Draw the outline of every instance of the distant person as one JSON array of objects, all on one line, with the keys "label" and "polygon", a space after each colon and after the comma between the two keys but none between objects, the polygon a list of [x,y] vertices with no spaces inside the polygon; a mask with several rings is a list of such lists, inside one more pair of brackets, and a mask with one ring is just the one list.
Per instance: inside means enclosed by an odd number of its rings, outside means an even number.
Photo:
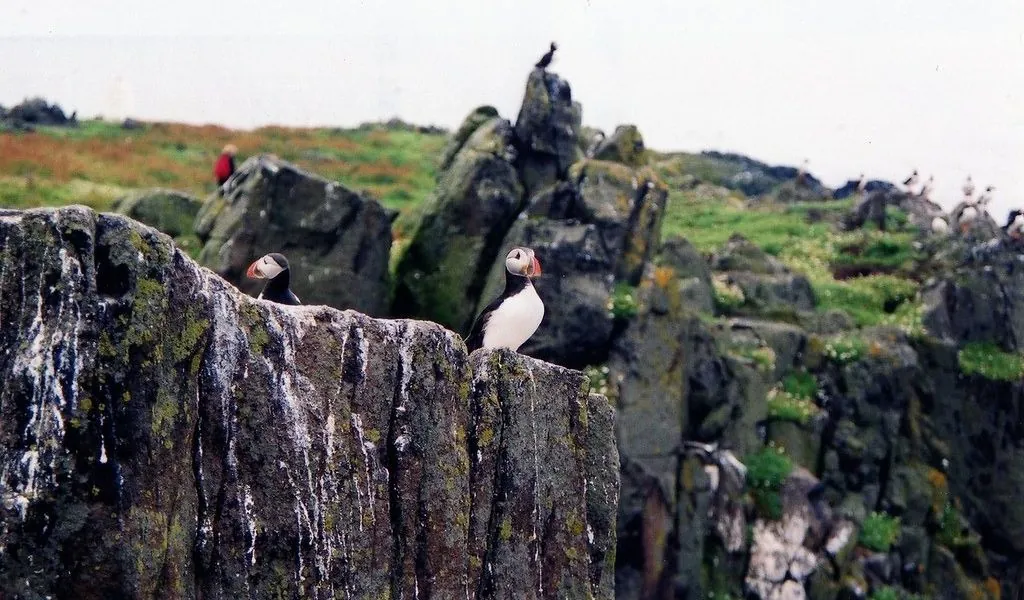
[{"label": "distant person", "polygon": [[232,144],[228,144],[223,149],[214,166],[214,173],[218,186],[223,186],[235,171],[235,163],[234,158],[238,148]]}]

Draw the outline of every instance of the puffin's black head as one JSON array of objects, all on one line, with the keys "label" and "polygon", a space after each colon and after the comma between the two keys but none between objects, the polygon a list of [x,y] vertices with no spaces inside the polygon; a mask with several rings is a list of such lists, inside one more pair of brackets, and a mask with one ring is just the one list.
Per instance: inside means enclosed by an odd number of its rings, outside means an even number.
[{"label": "puffin's black head", "polygon": [[289,264],[286,258],[280,253],[272,253],[264,256],[251,264],[248,268],[246,272],[247,277],[254,279],[272,279],[276,277],[281,273],[289,269]]},{"label": "puffin's black head", "polygon": [[556,43],[552,41],[550,44],[550,51],[553,52],[557,49],[557,47]]},{"label": "puffin's black head", "polygon": [[541,266],[532,249],[523,247],[515,247],[508,254],[505,262],[507,271],[512,274],[532,278],[538,277],[542,274]]}]

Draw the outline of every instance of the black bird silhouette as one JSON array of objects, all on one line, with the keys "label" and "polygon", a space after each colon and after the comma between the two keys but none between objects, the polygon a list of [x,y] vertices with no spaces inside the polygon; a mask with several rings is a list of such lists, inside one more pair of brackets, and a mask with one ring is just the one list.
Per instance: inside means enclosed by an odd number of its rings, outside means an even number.
[{"label": "black bird silhouette", "polygon": [[536,63],[535,67],[543,69],[550,65],[553,59],[553,55],[557,48],[555,42],[551,42],[549,51],[543,55],[541,59]]}]

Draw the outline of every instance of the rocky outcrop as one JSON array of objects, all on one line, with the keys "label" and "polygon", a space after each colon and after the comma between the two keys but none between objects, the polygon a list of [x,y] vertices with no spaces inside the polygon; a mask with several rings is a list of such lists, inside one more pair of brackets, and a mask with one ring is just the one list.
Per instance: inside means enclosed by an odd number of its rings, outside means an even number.
[{"label": "rocky outcrop", "polygon": [[535,69],[529,75],[523,100],[515,125],[518,151],[516,165],[521,177],[527,197],[565,177],[567,170],[579,157],[577,142],[582,117],[581,108],[573,102],[569,83],[554,73],[541,69]]},{"label": "rocky outcrop", "polygon": [[257,155],[244,162],[222,189],[206,200],[196,220],[195,230],[203,245],[199,255],[199,261],[245,292],[257,296],[264,282],[246,279],[244,273],[249,263],[270,252],[281,252],[287,256],[292,270],[291,287],[304,304],[321,304],[343,309],[351,308],[375,316],[386,315],[389,296],[388,264],[391,245],[391,222],[395,215],[370,198],[355,193],[339,183],[328,181],[274,157]]},{"label": "rocky outcrop", "polygon": [[474,309],[484,284],[487,272],[502,248],[501,242],[523,205],[523,188],[513,162],[516,154],[513,131],[509,121],[494,116],[482,124],[472,125],[481,118],[479,110],[469,116],[459,131],[474,130],[453,157],[448,168],[439,175],[438,185],[428,203],[421,221],[397,268],[393,312],[398,316],[414,316],[432,320],[463,333],[467,331],[475,315]]},{"label": "rocky outcrop", "polygon": [[184,242],[191,242],[194,235],[194,225],[197,214],[202,206],[202,202],[189,194],[169,189],[154,188],[135,192],[116,200],[113,206],[113,210],[157,229],[176,239],[179,245],[188,250],[197,250]]},{"label": "rocky outcrop", "polygon": [[[578,367],[603,362],[607,354],[616,318],[612,295],[639,284],[644,268],[652,259],[660,239],[660,227],[668,192],[649,169],[633,169],[617,163],[585,160],[573,166],[570,175],[573,180],[544,190],[531,201],[524,218],[517,220],[500,246],[506,248],[521,245],[532,247],[541,259],[544,275],[534,282],[545,305],[545,317],[540,329],[521,349],[524,353],[564,365]],[[478,303],[478,311],[501,291],[504,279],[503,255],[491,267],[487,285]]]},{"label": "rocky outcrop", "polygon": [[738,234],[733,234],[722,249],[712,257],[711,266],[716,273],[715,284],[726,290],[732,304],[724,307],[730,314],[779,315],[784,313],[792,317],[794,313],[812,311],[815,305],[814,293],[809,280],[804,275],[791,273],[783,264]]},{"label": "rocky outcrop", "polygon": [[36,97],[25,100],[21,103],[8,109],[0,109],[0,124],[18,130],[30,130],[35,126],[72,126],[78,123],[76,115],[67,116],[61,107],[55,103],[51,105],[44,98]]},{"label": "rocky outcrop", "polygon": [[878,229],[884,231],[888,226],[886,216],[889,207],[905,212],[909,224],[924,232],[930,231],[932,222],[935,217],[947,217],[940,205],[926,198],[903,192],[892,186],[880,186],[862,195],[845,220],[846,229],[860,228],[871,222]]},{"label": "rocky outcrop", "polygon": [[594,159],[616,162],[636,167],[643,165],[646,161],[645,148],[642,136],[635,125],[619,125],[611,136],[604,139],[596,148],[593,155]]},{"label": "rocky outcrop", "polygon": [[932,334],[950,342],[992,342],[1007,350],[1024,349],[1024,268],[1020,265],[1024,250],[1008,240],[983,245],[984,252],[975,252],[979,257],[942,274],[923,289],[924,323]]},{"label": "rocky outcrop", "polygon": [[458,336],[432,323],[382,320],[320,306],[285,307],[248,298],[177,250],[166,236],[122,217],[73,208],[0,213],[0,375],[7,384],[0,391],[0,595],[7,597],[480,597],[610,597],[618,466],[607,399],[589,392],[583,375],[506,351],[467,354]]}]

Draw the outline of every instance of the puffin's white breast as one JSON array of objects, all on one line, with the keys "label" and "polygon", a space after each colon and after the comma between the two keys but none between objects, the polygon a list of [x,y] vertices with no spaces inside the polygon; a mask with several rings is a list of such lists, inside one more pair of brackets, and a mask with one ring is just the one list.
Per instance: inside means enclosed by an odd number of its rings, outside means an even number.
[{"label": "puffin's white breast", "polygon": [[539,326],[544,316],[544,306],[532,283],[516,294],[504,300],[491,314],[484,328],[482,348],[507,348],[515,351],[532,336]]}]

